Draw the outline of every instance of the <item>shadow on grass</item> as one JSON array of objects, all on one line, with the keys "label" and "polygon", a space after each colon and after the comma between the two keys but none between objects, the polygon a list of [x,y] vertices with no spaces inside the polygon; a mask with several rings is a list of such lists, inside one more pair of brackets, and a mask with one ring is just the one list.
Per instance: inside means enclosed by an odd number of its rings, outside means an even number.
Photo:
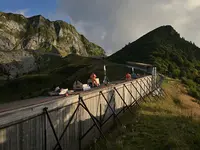
[{"label": "shadow on grass", "polygon": [[[180,116],[176,116],[168,114],[156,115],[150,115],[138,113],[135,118],[127,114],[128,115],[123,115],[122,119],[126,127],[116,129],[110,134],[107,135],[108,143],[106,144],[101,141],[97,142],[91,149],[103,150],[105,149],[114,150],[112,149],[119,150],[132,150],[137,149],[158,150],[162,149],[166,150],[171,149],[190,149],[194,150],[196,149],[200,149],[200,123],[194,120],[190,117]],[[152,111],[158,111],[156,110],[149,110]]]}]

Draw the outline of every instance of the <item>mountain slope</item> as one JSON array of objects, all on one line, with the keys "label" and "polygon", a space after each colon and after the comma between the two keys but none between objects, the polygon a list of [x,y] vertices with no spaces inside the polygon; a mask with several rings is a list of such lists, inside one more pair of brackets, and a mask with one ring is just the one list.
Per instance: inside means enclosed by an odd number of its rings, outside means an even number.
[{"label": "mountain slope", "polygon": [[[200,61],[200,48],[199,48],[193,43],[187,41],[183,38],[181,38],[179,34],[170,26],[162,26],[148,33],[134,42],[128,45],[127,45],[119,51],[109,57],[108,59],[117,62],[124,63],[127,61],[136,61],[140,62],[151,63],[157,66],[159,70],[163,73],[177,69],[183,70],[185,68],[198,68],[198,61]],[[172,69],[169,68],[172,67]]]},{"label": "mountain slope", "polygon": [[120,63],[124,63],[127,61],[135,61],[154,64],[157,68],[159,72],[173,77],[175,78],[179,78],[183,79],[185,83],[187,83],[190,87],[191,92],[193,96],[200,98],[200,49],[194,43],[186,41],[185,39],[180,37],[179,33],[176,32],[171,26],[167,25],[168,26],[162,26],[148,33],[140,38],[134,42],[127,45],[119,51],[109,57],[108,59]]},{"label": "mountain slope", "polygon": [[105,51],[101,47],[95,44],[88,41],[83,35],[79,34],[73,26],[63,21],[51,21],[47,19],[40,15],[26,18],[22,15],[7,13],[0,12],[0,77],[3,73],[5,77],[8,75],[12,78],[22,74],[27,73],[34,71],[37,71],[38,66],[36,56],[49,53],[55,55],[64,57],[70,54],[77,54],[83,56],[105,56]]},{"label": "mountain slope", "polygon": [[75,53],[84,56],[93,55],[92,51],[98,50],[100,51],[98,55],[104,55],[104,50],[100,47],[88,41],[83,35],[79,34],[73,26],[63,21],[51,21],[47,19],[40,15],[31,17],[26,19],[23,15],[14,14],[10,13],[4,13],[0,12],[0,50],[9,51],[17,49],[24,49],[41,50],[47,52],[51,52],[61,54],[63,57],[71,53]]}]

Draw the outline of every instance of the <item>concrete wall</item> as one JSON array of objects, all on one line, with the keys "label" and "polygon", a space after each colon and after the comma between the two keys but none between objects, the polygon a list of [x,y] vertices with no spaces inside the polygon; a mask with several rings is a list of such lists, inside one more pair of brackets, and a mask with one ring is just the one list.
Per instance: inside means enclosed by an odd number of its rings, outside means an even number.
[{"label": "concrete wall", "polygon": [[[108,100],[110,105],[115,112],[116,113],[120,112],[124,107],[125,105],[117,93],[114,88],[116,88],[119,92],[128,105],[134,103],[135,99],[139,100],[141,95],[143,96],[151,91],[151,85],[152,76],[148,76],[139,79],[127,82],[122,83],[99,89],[94,90],[63,98],[61,98],[43,103],[17,109],[0,113],[0,150],[45,150],[45,136],[44,132],[45,128],[45,123],[46,121],[47,127],[47,137],[46,141],[48,150],[52,150],[56,143],[56,140],[50,125],[49,120],[45,121],[46,116],[43,111],[44,108],[47,107],[53,124],[57,135],[59,138],[62,133],[69,120],[74,112],[78,105],[79,97],[81,97],[91,113],[102,123],[113,114],[105,100],[103,96]],[[99,133],[95,126],[88,134],[81,140],[81,143],[79,139],[88,131],[88,129],[94,124],[90,116],[84,108],[79,107],[69,127],[60,142],[63,149],[79,149],[79,146],[84,147],[91,143],[95,137],[99,137]],[[108,122],[101,127],[103,131],[107,130],[113,125],[114,121],[113,117],[111,117]],[[134,97],[133,99],[130,94],[124,86],[125,84]],[[132,82],[139,92],[139,94],[131,83]],[[104,94],[102,96],[101,92]]]}]

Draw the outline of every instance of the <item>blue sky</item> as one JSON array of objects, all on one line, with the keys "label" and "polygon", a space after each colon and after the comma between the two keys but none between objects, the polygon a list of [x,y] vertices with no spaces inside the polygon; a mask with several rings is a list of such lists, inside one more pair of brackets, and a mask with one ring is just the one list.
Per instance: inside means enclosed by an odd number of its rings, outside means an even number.
[{"label": "blue sky", "polygon": [[24,15],[29,17],[30,16],[37,15],[39,14],[44,16],[45,17],[51,19],[49,20],[54,20],[61,19],[66,21],[69,22],[67,15],[66,18],[59,18],[56,14],[57,0],[1,0],[0,9],[0,11],[7,12],[19,13],[24,14]]}]

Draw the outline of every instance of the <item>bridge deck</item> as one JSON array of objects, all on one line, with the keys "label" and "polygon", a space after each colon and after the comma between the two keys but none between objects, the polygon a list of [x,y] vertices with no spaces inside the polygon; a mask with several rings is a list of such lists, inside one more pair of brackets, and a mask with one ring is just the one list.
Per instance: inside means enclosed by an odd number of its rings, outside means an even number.
[{"label": "bridge deck", "polygon": [[[3,104],[0,104],[0,113],[13,110],[34,105],[40,104],[51,101],[55,101],[63,97],[66,97],[64,96],[42,96],[38,97],[24,100],[20,100],[7,103]],[[115,84],[118,84],[123,82],[125,81],[116,81],[111,83],[107,86],[103,85],[100,86],[87,91],[83,91],[75,92],[69,95],[78,95],[78,94],[90,92],[95,90],[100,89],[111,86]]]}]

